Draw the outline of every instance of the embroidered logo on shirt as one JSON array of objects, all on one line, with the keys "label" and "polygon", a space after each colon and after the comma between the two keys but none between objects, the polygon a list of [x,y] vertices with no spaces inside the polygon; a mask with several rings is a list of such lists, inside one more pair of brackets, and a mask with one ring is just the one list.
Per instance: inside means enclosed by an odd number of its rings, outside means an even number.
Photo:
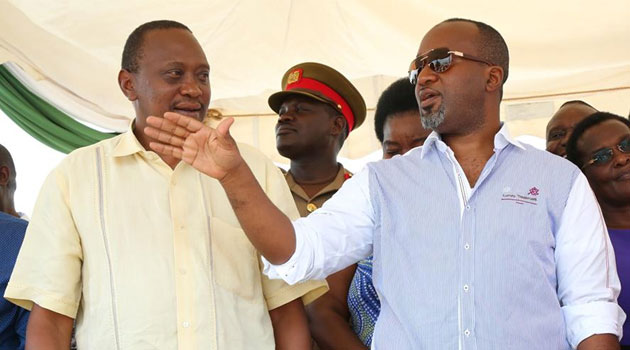
[{"label": "embroidered logo on shirt", "polygon": [[536,187],[530,188],[526,195],[516,193],[511,191],[510,187],[504,187],[501,199],[503,201],[511,201],[517,204],[525,204],[538,205],[536,197],[540,194],[540,190]]}]

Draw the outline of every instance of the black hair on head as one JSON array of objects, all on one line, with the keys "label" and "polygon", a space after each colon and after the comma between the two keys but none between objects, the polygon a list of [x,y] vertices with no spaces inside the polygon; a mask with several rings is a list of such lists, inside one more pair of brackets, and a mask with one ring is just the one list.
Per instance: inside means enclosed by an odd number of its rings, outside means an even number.
[{"label": "black hair on head", "polygon": [[418,111],[419,109],[415,95],[415,87],[409,83],[409,78],[403,78],[396,81],[386,88],[380,96],[376,106],[374,126],[376,135],[380,143],[383,143],[384,135],[384,125],[387,120],[396,114],[403,112],[414,111]]},{"label": "black hair on head", "polygon": [[607,120],[618,120],[630,128],[630,120],[615,114],[607,112],[597,112],[588,116],[576,125],[567,143],[566,149],[567,155],[567,159],[574,163],[574,164],[580,168],[584,165],[582,161],[582,152],[577,148],[577,143],[582,135],[589,129]]},{"label": "black hair on head", "polygon": [[142,24],[133,31],[128,37],[124,47],[121,64],[121,68],[130,72],[135,73],[139,70],[139,61],[141,58],[143,53],[142,46],[144,37],[147,32],[160,29],[182,29],[192,33],[192,31],[186,26],[178,22],[169,20],[157,20]]},{"label": "black hair on head", "polygon": [[499,32],[491,26],[481,22],[468,19],[456,18],[452,18],[444,21],[441,23],[458,22],[465,22],[475,24],[479,31],[479,43],[478,41],[479,54],[481,57],[494,64],[502,67],[504,74],[503,79],[503,83],[505,83],[508,77],[509,69],[509,51],[506,42]]}]

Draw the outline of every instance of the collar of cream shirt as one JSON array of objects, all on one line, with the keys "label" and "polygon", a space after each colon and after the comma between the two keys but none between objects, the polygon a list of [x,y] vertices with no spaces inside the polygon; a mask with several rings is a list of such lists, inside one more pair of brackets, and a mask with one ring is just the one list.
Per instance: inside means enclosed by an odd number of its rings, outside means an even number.
[{"label": "collar of cream shirt", "polygon": [[[524,150],[525,148],[522,144],[511,136],[507,127],[502,121],[501,123],[501,127],[495,136],[494,140],[495,150],[500,150],[511,144],[519,148]],[[443,142],[440,135],[434,130],[427,138],[421,149],[421,158],[424,158],[427,152],[434,148],[432,145],[435,144],[436,148],[444,153],[448,146]]]},{"label": "collar of cream shirt", "polygon": [[130,123],[126,132],[121,135],[119,141],[114,148],[112,152],[112,157],[121,157],[130,155],[141,152],[147,152],[137,139],[133,131],[135,124],[135,119]]}]

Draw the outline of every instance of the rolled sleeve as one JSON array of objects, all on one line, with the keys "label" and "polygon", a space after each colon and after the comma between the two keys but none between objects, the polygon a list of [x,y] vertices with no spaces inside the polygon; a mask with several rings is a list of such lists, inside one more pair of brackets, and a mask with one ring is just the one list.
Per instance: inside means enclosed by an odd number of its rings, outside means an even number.
[{"label": "rolled sleeve", "polygon": [[291,284],[313,279],[322,279],[370,255],[375,224],[374,213],[369,195],[368,170],[364,169],[343,184],[340,190],[319,209],[304,218],[292,222],[296,237],[296,245],[294,253],[288,261],[280,265],[273,265],[263,258],[264,272],[271,278],[280,278]]},{"label": "rolled sleeve", "polygon": [[81,279],[82,253],[80,240],[68,204],[68,186],[62,171],[57,169],[47,177],[38,198],[33,216],[28,228],[13,271],[4,295],[6,299],[15,304],[26,309],[31,310],[34,303],[49,310],[74,318],[77,312],[81,295]]},{"label": "rolled sleeve", "polygon": [[563,311],[566,324],[568,341],[575,349],[581,341],[595,334],[613,334],[621,338],[623,325],[626,315],[616,302],[620,291],[620,282],[617,274],[614,253],[600,209],[584,175],[580,173],[576,178],[567,202],[556,236],[556,255],[558,282],[558,295]]}]

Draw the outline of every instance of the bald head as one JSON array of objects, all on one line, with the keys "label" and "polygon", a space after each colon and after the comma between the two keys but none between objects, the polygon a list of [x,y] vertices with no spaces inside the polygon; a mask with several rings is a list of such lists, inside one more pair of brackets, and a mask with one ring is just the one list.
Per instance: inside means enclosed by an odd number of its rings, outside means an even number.
[{"label": "bald head", "polygon": [[452,18],[442,22],[438,25],[446,23],[459,22],[468,23],[474,25],[478,31],[474,37],[474,41],[479,57],[482,58],[499,66],[503,69],[503,83],[505,83],[508,77],[509,69],[509,51],[506,42],[499,32],[491,26],[481,22],[468,19],[458,18]]},{"label": "bald head", "polygon": [[0,211],[14,216],[19,217],[19,214],[15,211],[14,204],[14,195],[16,188],[16,173],[13,160],[8,150],[4,146],[0,145]]},{"label": "bald head", "polygon": [[0,186],[5,187],[9,189],[14,191],[16,186],[15,175],[16,175],[15,166],[11,155],[7,149],[2,145],[0,145]]},{"label": "bald head", "polygon": [[552,117],[548,123],[546,130],[547,151],[566,158],[566,145],[576,124],[597,111],[594,107],[583,101],[575,100],[564,103]]}]

